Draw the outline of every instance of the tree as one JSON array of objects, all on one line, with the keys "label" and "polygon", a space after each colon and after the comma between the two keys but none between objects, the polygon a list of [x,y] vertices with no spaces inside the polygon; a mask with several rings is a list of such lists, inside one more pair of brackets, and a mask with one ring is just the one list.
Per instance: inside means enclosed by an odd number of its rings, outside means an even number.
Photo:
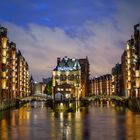
[{"label": "tree", "polygon": [[44,94],[51,95],[52,95],[52,78],[46,85],[44,92]]}]

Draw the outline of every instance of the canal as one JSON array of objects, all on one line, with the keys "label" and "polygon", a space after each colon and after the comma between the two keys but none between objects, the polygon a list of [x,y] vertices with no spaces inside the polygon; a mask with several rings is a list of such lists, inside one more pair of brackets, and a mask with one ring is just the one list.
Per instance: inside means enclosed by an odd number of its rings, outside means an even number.
[{"label": "canal", "polygon": [[104,104],[106,105],[100,104],[92,104],[87,108],[83,108],[77,109],[75,113],[58,112],[56,113],[50,108],[46,107],[44,103],[35,103],[33,104],[27,104],[18,109],[13,109],[1,112],[0,115],[0,140],[140,140],[140,114],[134,113],[127,109],[120,107],[113,107],[112,105]]}]

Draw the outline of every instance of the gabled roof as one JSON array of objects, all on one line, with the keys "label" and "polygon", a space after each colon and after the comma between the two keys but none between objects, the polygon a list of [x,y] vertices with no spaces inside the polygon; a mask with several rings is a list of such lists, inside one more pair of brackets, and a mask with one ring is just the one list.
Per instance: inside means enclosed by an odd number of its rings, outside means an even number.
[{"label": "gabled roof", "polygon": [[61,59],[60,59],[55,69],[53,70],[64,71],[71,71],[81,69],[81,67],[78,59],[72,58],[74,59],[67,58],[69,57],[65,57]]}]

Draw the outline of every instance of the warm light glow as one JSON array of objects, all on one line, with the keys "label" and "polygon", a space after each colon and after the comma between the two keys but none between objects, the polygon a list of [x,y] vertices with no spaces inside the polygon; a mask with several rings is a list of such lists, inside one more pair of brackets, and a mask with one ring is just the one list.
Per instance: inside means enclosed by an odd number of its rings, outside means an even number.
[{"label": "warm light glow", "polygon": [[4,37],[3,36],[2,41],[3,48],[7,48],[7,39],[8,38]]},{"label": "warm light glow", "polygon": [[2,63],[4,63],[5,65],[6,61],[6,57],[2,57]]},{"label": "warm light glow", "polygon": [[2,83],[2,89],[6,89],[6,79],[2,79],[1,81]]},{"label": "warm light glow", "polygon": [[15,90],[15,86],[14,87],[13,85],[12,90]]},{"label": "warm light glow", "polygon": [[56,74],[55,70],[54,72],[53,70],[53,76],[57,75]]},{"label": "warm light glow", "polygon": [[140,88],[140,79],[136,79],[136,88]]},{"label": "warm light glow", "polygon": [[6,54],[6,50],[4,49],[2,49],[2,56],[4,56],[5,58]]},{"label": "warm light glow", "polygon": [[130,76],[131,72],[132,71],[128,71],[128,76]]},{"label": "warm light glow", "polygon": [[128,82],[128,89],[131,89],[131,84],[132,83]]},{"label": "warm light glow", "polygon": [[128,77],[128,81],[131,81],[131,77],[129,75]]},{"label": "warm light glow", "polygon": [[71,97],[71,95],[69,94],[65,94],[65,96],[67,99]]},{"label": "warm light glow", "polygon": [[127,60],[128,64],[130,64],[130,59]]},{"label": "warm light glow", "polygon": [[127,42],[126,49],[129,50],[130,48],[130,47],[128,43]]},{"label": "warm light glow", "polygon": [[60,120],[63,121],[64,117],[64,113],[62,112],[60,112]]},{"label": "warm light glow", "polygon": [[127,57],[130,58],[131,56],[131,52],[129,50],[127,53]]},{"label": "warm light glow", "polygon": [[1,71],[3,79],[5,76],[6,78],[6,72],[2,72]]},{"label": "warm light glow", "polygon": [[136,77],[139,77],[140,79],[140,70],[136,70]]},{"label": "warm light glow", "polygon": [[66,76],[70,75],[69,74],[69,71],[66,71]]}]

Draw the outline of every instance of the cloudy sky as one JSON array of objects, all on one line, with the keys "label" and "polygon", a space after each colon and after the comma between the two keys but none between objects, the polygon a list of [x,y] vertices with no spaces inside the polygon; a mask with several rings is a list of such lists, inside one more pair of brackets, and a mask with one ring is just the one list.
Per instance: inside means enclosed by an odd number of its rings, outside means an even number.
[{"label": "cloudy sky", "polygon": [[40,81],[44,77],[51,76],[52,70],[55,66],[57,57],[62,57],[66,56],[80,58],[84,58],[88,56],[90,64],[90,72],[91,76],[100,75],[110,73],[113,66],[120,61],[121,56],[125,47],[125,43],[130,37],[133,32],[133,25],[140,22],[140,0],[0,0],[1,9],[0,12],[0,21],[1,25],[8,28],[8,36],[10,41],[14,41],[17,45],[17,48],[20,49],[29,64],[30,69],[30,73],[33,75],[34,79]]}]

